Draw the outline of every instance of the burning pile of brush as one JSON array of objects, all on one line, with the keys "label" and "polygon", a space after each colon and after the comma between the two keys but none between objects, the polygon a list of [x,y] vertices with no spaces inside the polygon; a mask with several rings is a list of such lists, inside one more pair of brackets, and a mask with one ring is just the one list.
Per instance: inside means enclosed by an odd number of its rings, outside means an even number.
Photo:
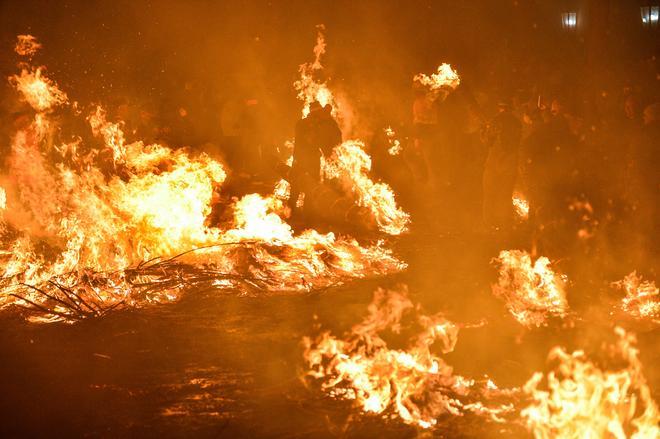
[{"label": "burning pile of brush", "polygon": [[[305,291],[340,284],[347,280],[396,272],[406,267],[380,241],[364,246],[352,237],[306,230],[296,235],[286,221],[286,206],[276,187],[270,195],[248,194],[226,207],[232,212],[230,221],[211,225],[207,221],[228,172],[225,165],[203,153],[194,155],[185,150],[127,140],[121,121],[111,121],[102,107],[94,107],[86,113],[90,133],[66,133],[58,123],[57,114],[67,107],[74,117],[85,117],[85,113],[46,73],[45,67],[33,67],[31,60],[41,46],[32,36],[21,36],[15,50],[23,59],[19,64],[20,72],[9,78],[29,116],[13,135],[6,176],[0,184],[3,255],[0,264],[2,270],[0,308],[17,305],[35,312],[37,319],[69,321],[104,314],[113,309],[174,301],[189,289],[211,289],[246,294],[262,291],[276,292]],[[380,229],[393,236],[404,231],[410,218],[397,206],[389,186],[374,183],[368,178],[369,156],[352,159],[338,154],[333,170],[360,203],[372,212]],[[296,85],[304,102],[310,92],[322,89],[301,69],[303,83]],[[82,140],[90,135],[103,143],[100,149]]]}]

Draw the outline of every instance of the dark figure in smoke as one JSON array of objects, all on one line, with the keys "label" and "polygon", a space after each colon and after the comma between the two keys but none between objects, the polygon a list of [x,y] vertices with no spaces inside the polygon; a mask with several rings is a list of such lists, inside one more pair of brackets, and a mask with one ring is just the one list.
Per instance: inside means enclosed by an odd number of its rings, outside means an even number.
[{"label": "dark figure in smoke", "polygon": [[518,153],[521,136],[521,123],[511,112],[508,104],[499,103],[498,113],[493,119],[487,128],[485,141],[488,147],[488,153],[483,178],[483,193],[484,199],[483,210],[484,220],[487,225],[495,227],[503,227],[511,224],[513,215],[512,196],[518,168]]},{"label": "dark figure in smoke", "polygon": [[320,182],[320,160],[322,155],[328,156],[332,151],[333,147],[342,142],[341,132],[337,123],[332,117],[329,104],[324,107],[318,102],[313,102],[310,106],[310,112],[307,117],[297,122],[295,129],[295,139],[294,156],[290,179],[291,189],[289,201],[291,209],[295,211],[298,198],[301,193],[305,193],[304,205],[306,210],[312,200],[313,193]]},{"label": "dark figure in smoke", "polygon": [[643,242],[638,243],[644,250],[644,254],[650,254],[657,253],[660,227],[660,219],[658,203],[660,192],[660,175],[658,171],[660,164],[660,103],[655,103],[646,107],[643,113],[643,119],[644,125],[641,130],[639,137],[633,146],[632,152],[631,200],[635,209],[635,217],[636,229],[641,232],[641,238]]},{"label": "dark figure in smoke", "polygon": [[527,141],[525,146],[527,183],[529,191],[530,207],[538,222],[546,224],[561,219],[567,207],[567,200],[575,195],[575,160],[577,149],[577,140],[571,130],[562,105],[558,99],[554,99],[549,110],[545,109],[541,116],[543,120],[538,122],[534,131]]}]

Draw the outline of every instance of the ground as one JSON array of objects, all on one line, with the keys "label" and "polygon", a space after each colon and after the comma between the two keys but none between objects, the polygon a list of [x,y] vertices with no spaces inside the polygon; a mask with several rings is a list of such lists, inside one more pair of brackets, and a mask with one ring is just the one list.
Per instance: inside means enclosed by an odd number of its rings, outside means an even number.
[{"label": "ground", "polygon": [[[575,279],[569,290],[569,301],[576,314],[568,323],[553,322],[548,328],[524,331],[491,294],[490,284],[496,280],[496,271],[489,262],[506,245],[498,235],[461,232],[449,233],[418,225],[411,234],[393,243],[398,254],[411,265],[406,272],[387,278],[365,280],[319,292],[294,296],[237,297],[190,293],[177,304],[117,313],[101,319],[74,324],[32,325],[6,314],[0,321],[0,390],[0,435],[7,437],[251,437],[416,437],[420,431],[395,420],[363,415],[348,403],[325,398],[318,386],[301,378],[304,372],[302,337],[319,334],[318,325],[339,335],[361,320],[377,286],[391,287],[399,283],[408,284],[413,302],[420,302],[428,312],[444,311],[451,320],[463,323],[487,322],[482,327],[462,329],[454,352],[443,357],[463,376],[480,378],[487,374],[501,387],[520,386],[536,370],[544,370],[548,350],[559,343],[571,348],[587,340],[592,346],[600,346],[599,336],[612,332],[605,299],[593,305],[607,284],[603,279]],[[469,417],[446,417],[430,435],[442,437],[528,437],[518,424],[500,425]],[[657,397],[660,375],[651,365],[660,363],[660,351],[652,346],[658,332],[627,322],[638,335],[646,374]]]}]

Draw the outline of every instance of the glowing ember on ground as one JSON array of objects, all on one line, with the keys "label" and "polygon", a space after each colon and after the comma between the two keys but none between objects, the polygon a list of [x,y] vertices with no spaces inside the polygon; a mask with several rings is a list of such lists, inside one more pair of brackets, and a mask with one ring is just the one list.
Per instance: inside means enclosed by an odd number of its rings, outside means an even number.
[{"label": "glowing ember on ground", "polygon": [[660,414],[643,374],[635,337],[616,327],[617,343],[608,349],[617,355],[618,359],[625,361],[625,367],[614,371],[605,370],[588,359],[583,351],[569,353],[559,346],[550,351],[549,360],[557,363],[555,369],[548,373],[542,390],[540,385],[544,378],[543,373],[536,373],[523,388],[533,399],[533,403],[522,410],[521,414],[529,430],[538,438],[597,438],[606,437],[627,438],[656,438],[660,436]]},{"label": "glowing ember on ground", "polygon": [[634,271],[621,280],[612,284],[614,286],[625,291],[626,295],[622,300],[621,305],[622,310],[636,319],[654,321],[660,324],[660,294],[657,286],[652,281],[644,280]]},{"label": "glowing ember on ground", "polygon": [[[323,389],[331,395],[339,398],[353,400],[363,412],[378,414],[393,413],[407,423],[426,428],[434,427],[440,414],[460,415],[465,412],[488,416],[495,420],[500,420],[499,415],[510,412],[514,407],[504,404],[490,408],[478,401],[467,403],[461,401],[476,392],[478,387],[475,382],[453,374],[452,368],[441,358],[432,352],[435,344],[442,353],[452,352],[457,341],[459,327],[439,314],[431,316],[424,315],[408,298],[406,288],[396,291],[377,290],[364,320],[353,327],[344,340],[325,332],[315,339],[305,338],[304,343],[306,347],[304,356],[310,370],[308,375],[321,380]],[[421,330],[412,338],[404,349],[391,349],[382,334],[389,331],[398,334],[405,330],[404,321],[410,314]],[[497,388],[489,379],[484,389],[493,394],[497,393]]]},{"label": "glowing ember on ground", "polygon": [[[326,179],[338,179],[340,184],[344,191],[354,196],[358,205],[367,208],[371,213],[380,230],[391,235],[398,235],[406,231],[410,221],[410,216],[397,205],[394,193],[390,186],[382,182],[375,183],[368,174],[371,169],[371,157],[366,153],[364,143],[359,140],[348,140],[334,148],[330,157],[322,157],[322,173]],[[343,112],[346,106],[340,111],[333,94],[324,81],[320,82],[313,77],[312,73],[323,69],[319,58],[325,51],[325,41],[323,35],[324,26],[318,26],[317,44],[314,49],[315,58],[314,62],[303,64],[300,68],[301,78],[293,84],[298,91],[298,98],[303,104],[303,118],[309,113],[309,105],[316,100],[323,105],[332,105],[332,115],[341,118],[346,116]],[[387,136],[391,143],[390,154],[397,154],[401,149],[400,143],[393,139],[394,132],[388,127]]]},{"label": "glowing ember on ground", "polygon": [[498,282],[492,286],[494,295],[504,300],[507,308],[518,322],[528,327],[545,325],[549,317],[564,317],[568,312],[568,305],[564,289],[565,280],[551,269],[549,259],[545,257],[540,257],[534,261],[527,252],[519,250],[501,251],[499,255],[494,261],[499,267],[499,275]]}]

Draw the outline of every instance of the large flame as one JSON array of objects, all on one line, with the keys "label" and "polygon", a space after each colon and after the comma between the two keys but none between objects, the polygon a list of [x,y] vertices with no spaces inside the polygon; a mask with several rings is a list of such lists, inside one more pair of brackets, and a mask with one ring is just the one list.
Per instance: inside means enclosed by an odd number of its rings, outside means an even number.
[{"label": "large flame", "polygon": [[372,181],[368,174],[371,168],[371,159],[364,149],[364,143],[354,140],[344,142],[333,149],[332,155],[324,160],[323,171],[327,178],[337,178],[345,189],[353,193],[357,200],[358,205],[368,208],[372,214],[381,230],[392,235],[397,235],[405,231],[410,221],[410,216],[396,204],[394,193],[390,186],[382,182],[376,183]]},{"label": "large flame", "polygon": [[[513,409],[509,404],[490,408],[480,403],[464,403],[458,398],[469,394],[476,383],[454,374],[451,367],[432,350],[435,344],[442,353],[452,352],[457,341],[458,326],[439,314],[431,316],[421,314],[409,299],[405,288],[392,291],[380,289],[375,292],[373,301],[368,308],[368,314],[362,322],[354,326],[344,340],[325,332],[315,339],[304,338],[305,349],[304,356],[310,370],[308,375],[321,380],[323,389],[333,396],[354,401],[361,410],[367,413],[382,414],[390,411],[407,423],[426,428],[434,426],[439,415],[446,413],[457,415],[469,410],[499,420],[498,415]],[[404,317],[412,314],[415,322],[422,330],[411,338],[406,349],[394,349],[389,347],[382,334],[387,331],[398,333],[403,330]],[[497,387],[489,380],[486,385],[491,391]]]},{"label": "large flame", "polygon": [[660,413],[642,372],[642,366],[638,356],[639,352],[635,345],[635,337],[620,328],[615,328],[619,340],[610,349],[626,363],[624,368],[614,371],[604,370],[588,359],[582,350],[570,353],[561,347],[556,347],[550,352],[549,359],[557,363],[557,367],[546,375],[546,389],[539,388],[544,376],[541,372],[535,374],[523,388],[533,399],[532,404],[522,410],[521,414],[528,428],[538,438],[601,438],[605,437],[647,439],[660,437]]},{"label": "large flame", "polygon": [[436,72],[429,75],[422,73],[415,75],[413,79],[416,82],[426,87],[433,92],[445,89],[455,89],[460,83],[460,78],[457,72],[453,70],[450,64],[444,63],[438,67]]},{"label": "large flame", "polygon": [[496,296],[504,300],[507,308],[518,322],[528,327],[545,325],[549,316],[564,317],[568,312],[568,305],[564,288],[564,279],[552,270],[549,259],[545,257],[540,257],[534,261],[527,252],[520,250],[507,250],[501,252],[494,261],[499,267],[499,275],[498,282],[492,286],[493,292]]},{"label": "large flame", "polygon": [[[335,147],[330,157],[322,157],[322,171],[325,177],[331,179],[338,179],[343,189],[353,195],[358,205],[367,208],[371,213],[380,230],[391,235],[398,235],[407,230],[411,217],[396,204],[394,193],[389,185],[381,182],[375,183],[368,174],[371,169],[371,157],[366,153],[364,143],[358,140],[349,140]],[[315,60],[300,66],[300,79],[295,82],[294,86],[298,92],[298,98],[303,104],[303,118],[309,114],[309,107],[312,102],[317,101],[324,105],[330,105],[332,109],[332,115],[341,119],[346,118],[346,104],[340,107],[334,95],[326,83],[317,79],[314,74],[320,73],[323,69],[320,58],[325,52],[324,26],[318,25],[317,44],[314,48]],[[399,141],[394,138],[394,131],[389,127],[386,133],[391,143],[390,154],[397,155],[401,149]],[[285,194],[286,190],[279,190]]]},{"label": "large flame", "polygon": [[310,111],[310,106],[312,102],[317,101],[323,106],[330,105],[332,109],[332,115],[336,117],[339,113],[338,104],[333,94],[330,90],[326,82],[318,80],[317,77],[323,69],[321,61],[321,57],[325,52],[326,46],[324,34],[325,27],[322,25],[317,25],[317,37],[316,44],[313,50],[314,54],[314,60],[299,66],[300,78],[294,82],[294,87],[298,93],[298,98],[303,102],[302,117],[306,117]]},{"label": "large flame", "polygon": [[9,78],[13,86],[20,92],[23,99],[33,108],[39,112],[47,111],[56,106],[67,102],[67,97],[65,93],[61,91],[55,83],[43,74],[43,68],[37,68],[32,70],[22,69],[19,75],[14,75]]},{"label": "large flame", "polygon": [[[66,95],[39,67],[9,78],[22,99],[35,110],[33,120],[14,134],[8,160],[10,177],[2,191],[7,209],[2,217],[8,230],[4,235],[4,251],[0,265],[3,275],[0,305],[29,304],[39,309],[52,311],[48,316],[56,319],[71,316],[66,309],[73,309],[78,315],[118,306],[175,300],[186,285],[181,267],[166,259],[176,257],[176,261],[196,268],[195,275],[218,287],[238,286],[233,280],[247,280],[272,290],[303,290],[340,283],[347,279],[397,271],[405,267],[380,243],[364,248],[355,239],[307,230],[296,236],[283,219],[284,209],[280,197],[281,187],[276,187],[273,195],[247,195],[230,206],[234,218],[223,224],[208,224],[208,218],[226,175],[225,165],[204,154],[191,155],[185,150],[127,141],[122,122],[110,122],[103,108],[95,107],[88,119],[92,134],[102,140],[103,146],[97,149],[84,144],[79,136],[69,143],[58,142],[51,113],[58,106],[68,104]],[[167,263],[146,275],[140,269],[144,262],[155,258]],[[134,282],[149,286],[150,294],[142,294],[132,288]],[[168,277],[165,282],[162,277],[168,269]]]}]

